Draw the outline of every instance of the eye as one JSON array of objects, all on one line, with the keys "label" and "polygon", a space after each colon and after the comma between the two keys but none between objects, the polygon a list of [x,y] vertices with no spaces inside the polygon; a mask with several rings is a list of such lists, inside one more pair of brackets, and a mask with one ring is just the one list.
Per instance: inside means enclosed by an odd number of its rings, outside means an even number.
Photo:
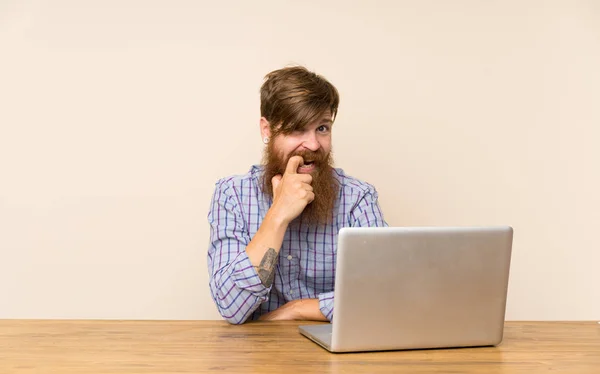
[{"label": "eye", "polygon": [[321,126],[317,128],[317,132],[321,133],[325,133],[329,132],[330,128],[328,125],[321,125]]}]

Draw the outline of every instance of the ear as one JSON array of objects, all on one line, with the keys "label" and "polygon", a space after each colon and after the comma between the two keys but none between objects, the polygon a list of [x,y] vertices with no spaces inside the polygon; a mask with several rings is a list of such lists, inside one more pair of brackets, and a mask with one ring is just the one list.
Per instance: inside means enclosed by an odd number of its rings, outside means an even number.
[{"label": "ear", "polygon": [[261,117],[260,121],[260,125],[261,139],[267,138],[271,138],[271,135],[270,124],[265,117]]}]

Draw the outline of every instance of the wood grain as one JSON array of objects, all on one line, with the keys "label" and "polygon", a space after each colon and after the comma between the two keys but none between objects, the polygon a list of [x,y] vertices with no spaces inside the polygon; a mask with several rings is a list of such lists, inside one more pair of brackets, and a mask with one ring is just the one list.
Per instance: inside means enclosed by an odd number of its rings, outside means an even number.
[{"label": "wood grain", "polygon": [[340,354],[331,354],[297,333],[299,322],[262,322],[233,326],[221,321],[142,321],[0,320],[0,373],[83,373],[199,373],[208,372],[231,373],[504,373],[525,373],[548,372],[585,374],[600,374],[600,325],[595,322],[510,322],[506,324],[504,342],[497,347]]}]

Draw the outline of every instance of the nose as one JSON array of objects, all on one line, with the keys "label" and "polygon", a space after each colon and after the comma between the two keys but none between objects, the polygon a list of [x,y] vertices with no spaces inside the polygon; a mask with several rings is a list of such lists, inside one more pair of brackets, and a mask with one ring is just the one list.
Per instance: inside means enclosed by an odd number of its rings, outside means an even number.
[{"label": "nose", "polygon": [[304,137],[302,145],[304,148],[308,149],[313,152],[318,150],[320,147],[320,143],[319,143],[315,133],[313,132],[307,132]]}]

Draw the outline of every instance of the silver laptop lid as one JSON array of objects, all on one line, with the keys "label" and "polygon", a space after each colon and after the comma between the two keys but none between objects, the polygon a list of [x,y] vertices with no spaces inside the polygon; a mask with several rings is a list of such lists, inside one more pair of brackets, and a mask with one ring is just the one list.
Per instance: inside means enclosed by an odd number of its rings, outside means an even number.
[{"label": "silver laptop lid", "polygon": [[390,227],[386,228],[344,228],[339,232],[335,287],[334,313],[331,351],[352,351],[494,345],[502,341],[512,243],[513,231],[511,227],[505,227],[419,228]]}]

